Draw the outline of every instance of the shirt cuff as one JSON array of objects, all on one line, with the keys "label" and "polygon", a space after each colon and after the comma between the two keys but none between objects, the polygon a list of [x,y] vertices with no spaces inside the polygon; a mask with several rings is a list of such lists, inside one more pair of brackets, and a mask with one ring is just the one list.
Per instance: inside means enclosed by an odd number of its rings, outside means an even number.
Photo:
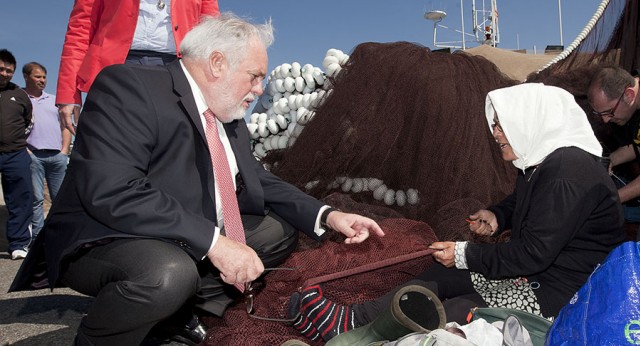
[{"label": "shirt cuff", "polygon": [[466,257],[466,249],[468,244],[467,240],[463,242],[457,242],[456,241],[454,250],[455,260],[455,265],[457,269],[468,269],[468,267]]},{"label": "shirt cuff", "polygon": [[220,229],[217,227],[215,227],[215,231],[214,236],[208,251],[202,259],[203,260],[206,258],[208,253],[211,252],[214,246],[217,242],[219,238],[220,233]]},{"label": "shirt cuff", "polygon": [[317,215],[315,223],[314,232],[317,236],[322,236],[327,230],[321,227],[320,224],[322,213],[331,206],[326,205],[322,207],[321,207]]}]

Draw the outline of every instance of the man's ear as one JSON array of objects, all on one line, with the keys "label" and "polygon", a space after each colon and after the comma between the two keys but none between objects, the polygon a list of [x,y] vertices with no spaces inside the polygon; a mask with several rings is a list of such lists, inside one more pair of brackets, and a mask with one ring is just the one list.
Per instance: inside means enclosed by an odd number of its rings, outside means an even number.
[{"label": "man's ear", "polygon": [[226,60],[224,54],[217,51],[213,51],[209,57],[209,67],[213,76],[217,78],[220,78],[226,67]]}]

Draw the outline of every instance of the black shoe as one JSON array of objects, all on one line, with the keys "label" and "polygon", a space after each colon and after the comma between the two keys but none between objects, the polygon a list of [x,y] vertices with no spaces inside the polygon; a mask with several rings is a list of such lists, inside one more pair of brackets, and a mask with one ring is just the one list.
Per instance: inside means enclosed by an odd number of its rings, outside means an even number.
[{"label": "black shoe", "polygon": [[165,345],[173,341],[188,345],[193,346],[203,343],[206,338],[208,327],[200,321],[198,317],[193,315],[187,324],[179,325],[173,321],[163,321],[155,326],[149,333],[145,339],[141,344],[141,346],[158,346]]},{"label": "black shoe", "polygon": [[187,345],[194,346],[198,345],[205,341],[207,333],[208,328],[205,324],[201,322],[197,316],[193,315],[193,318],[186,324],[181,327],[177,328],[174,335],[169,338],[174,341],[180,342]]}]

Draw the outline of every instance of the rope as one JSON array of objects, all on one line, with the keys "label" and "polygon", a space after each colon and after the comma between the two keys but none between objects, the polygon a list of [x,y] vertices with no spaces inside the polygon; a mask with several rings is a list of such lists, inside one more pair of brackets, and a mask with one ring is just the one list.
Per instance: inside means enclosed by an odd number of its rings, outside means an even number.
[{"label": "rope", "polygon": [[328,274],[313,278],[308,279],[303,283],[303,288],[322,283],[342,278],[375,270],[389,266],[405,262],[410,260],[429,255],[437,250],[432,249],[427,249],[395,257],[349,269],[344,271]]},{"label": "rope", "polygon": [[593,28],[596,23],[600,18],[605,9],[609,5],[609,0],[602,0],[591,19],[589,21],[573,42],[564,50],[557,56],[550,61],[536,72],[537,73],[566,58],[579,45],[590,32]]}]

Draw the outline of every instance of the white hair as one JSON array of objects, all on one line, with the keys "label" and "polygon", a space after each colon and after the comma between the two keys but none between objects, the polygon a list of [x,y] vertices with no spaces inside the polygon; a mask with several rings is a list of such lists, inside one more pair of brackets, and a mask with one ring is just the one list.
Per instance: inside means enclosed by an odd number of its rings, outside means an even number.
[{"label": "white hair", "polygon": [[216,17],[206,16],[202,18],[201,22],[194,27],[187,33],[180,45],[180,50],[183,57],[187,58],[204,59],[208,59],[213,52],[221,52],[229,62],[230,66],[234,66],[245,57],[248,46],[253,39],[258,39],[267,49],[273,42],[274,38],[273,31],[273,27],[270,19],[263,24],[254,24],[247,21],[230,12],[225,12]]}]

